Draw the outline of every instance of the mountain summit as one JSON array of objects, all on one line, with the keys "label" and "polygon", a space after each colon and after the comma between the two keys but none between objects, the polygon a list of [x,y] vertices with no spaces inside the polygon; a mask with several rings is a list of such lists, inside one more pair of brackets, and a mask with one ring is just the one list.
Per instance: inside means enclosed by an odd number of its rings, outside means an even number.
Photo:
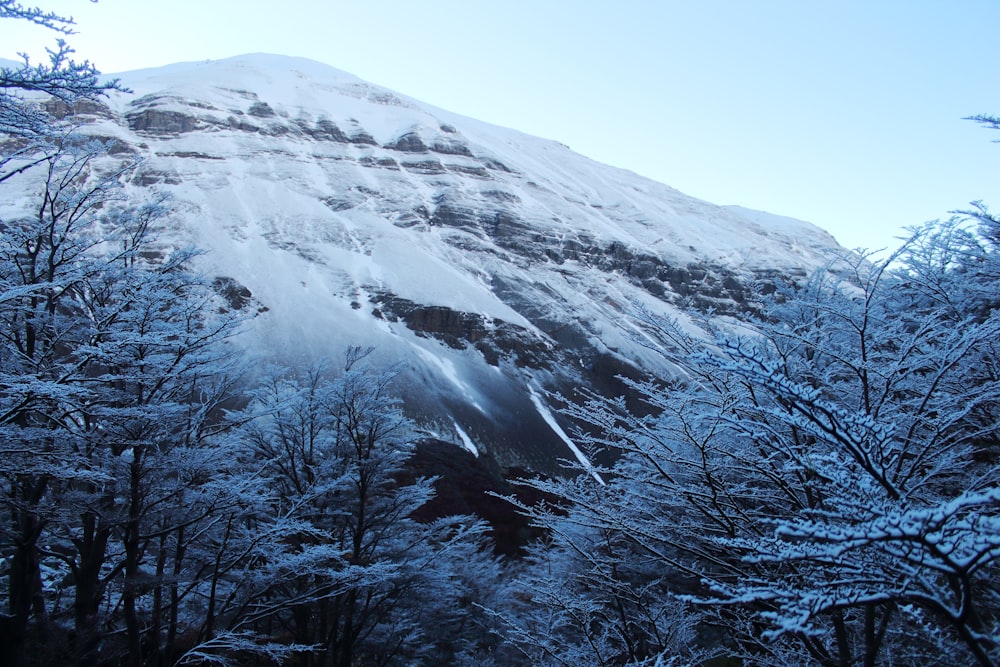
[{"label": "mountain summit", "polygon": [[134,154],[143,160],[129,187],[137,197],[166,193],[174,211],[159,238],[164,245],[195,245],[207,251],[200,263],[231,306],[249,315],[242,339],[248,351],[260,358],[292,362],[338,357],[347,345],[374,346],[382,360],[406,366],[401,386],[406,407],[435,436],[494,456],[502,463],[551,471],[558,459],[577,456],[556,415],[554,394],[571,395],[577,386],[620,394],[615,376],[667,371],[662,358],[645,347],[627,313],[636,306],[686,321],[688,313],[709,311],[738,318],[754,291],[785,277],[804,275],[828,261],[830,250],[841,250],[830,235],[807,223],[740,208],[715,206],[630,172],[594,162],[558,144],[437,109],[313,61],[269,55],[250,55],[218,61],[179,64],[117,75],[133,94],[114,93],[104,103],[72,110],[86,133],[111,141],[113,154]]}]

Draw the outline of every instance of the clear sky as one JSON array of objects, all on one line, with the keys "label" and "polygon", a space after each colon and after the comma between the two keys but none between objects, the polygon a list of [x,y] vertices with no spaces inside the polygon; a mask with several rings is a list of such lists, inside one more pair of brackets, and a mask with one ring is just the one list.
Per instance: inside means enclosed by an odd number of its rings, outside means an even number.
[{"label": "clear sky", "polygon": [[[284,3],[223,0],[31,0],[27,3],[76,17],[78,34],[68,38],[79,54],[107,73],[257,52],[312,58],[438,107],[562,142],[596,160],[623,167],[717,204],[738,204],[815,222],[848,247],[892,247],[903,227],[942,217],[978,198],[1000,208],[1000,135],[961,118],[980,113],[1000,115],[1000,70],[996,67],[1000,0],[290,0]],[[10,20],[0,22],[0,57],[13,58],[18,50],[38,58],[55,37],[52,33]]]}]

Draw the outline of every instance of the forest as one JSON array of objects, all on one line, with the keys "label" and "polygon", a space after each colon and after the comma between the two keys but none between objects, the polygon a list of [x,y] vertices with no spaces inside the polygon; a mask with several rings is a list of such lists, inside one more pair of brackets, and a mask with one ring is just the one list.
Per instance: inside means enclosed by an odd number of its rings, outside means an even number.
[{"label": "forest", "polygon": [[[0,189],[35,184],[30,215],[0,220],[0,573],[0,663],[14,665],[568,665],[1000,665],[1000,219],[978,201],[952,218],[913,228],[910,238],[889,254],[846,253],[812,276],[757,293],[740,322],[704,313],[697,329],[637,307],[630,316],[678,371],[672,376],[628,381],[629,397],[610,399],[585,390],[565,398],[565,415],[580,425],[575,437],[600,466],[567,462],[562,476],[522,475],[489,496],[526,522],[515,549],[498,543],[499,527],[474,514],[452,514],[433,504],[440,482],[412,465],[422,436],[393,389],[399,369],[373,364],[368,348],[348,348],[309,368],[248,369],[235,339],[243,322],[195,266],[198,248],[165,249],[156,236],[170,221],[169,201],[132,201],[126,185],[137,164],[75,131],[71,117],[49,112],[117,90],[60,38],[47,63],[2,69],[0,80]],[[72,28],[60,15],[0,0],[0,19],[38,23],[62,35]],[[969,120],[1000,130],[1000,119],[978,115]]]}]

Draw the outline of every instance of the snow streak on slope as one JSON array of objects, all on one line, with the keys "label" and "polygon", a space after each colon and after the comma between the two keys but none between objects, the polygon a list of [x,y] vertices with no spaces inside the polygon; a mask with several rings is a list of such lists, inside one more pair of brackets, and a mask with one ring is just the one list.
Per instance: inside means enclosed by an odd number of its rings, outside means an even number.
[{"label": "snow streak on slope", "polygon": [[617,392],[614,375],[672,372],[663,358],[635,340],[634,326],[621,326],[634,305],[679,318],[692,309],[738,316],[755,285],[821,267],[836,244],[830,236],[810,224],[709,204],[632,173],[593,162],[562,145],[439,110],[310,60],[253,54],[221,61],[180,64],[118,75],[135,94],[111,96],[107,109],[79,114],[86,132],[113,141],[117,155],[132,153],[144,161],[130,186],[137,197],[169,194],[175,213],[160,235],[164,247],[194,244],[208,250],[202,265],[210,275],[231,280],[252,292],[255,314],[242,337],[251,353],[288,363],[335,355],[348,344],[375,345],[385,360],[410,363],[405,400],[416,415],[455,427],[508,462],[549,466],[566,444],[555,416],[545,410],[531,386],[570,394],[580,384]]},{"label": "snow streak on slope", "polygon": [[479,453],[478,449],[468,435],[457,422],[453,422],[454,427],[462,445],[475,456],[478,457]]},{"label": "snow streak on slope", "polygon": [[569,448],[575,457],[590,473],[600,484],[605,485],[604,481],[593,467],[592,463],[560,426],[551,412],[545,405],[533,386],[528,385],[529,396],[533,404],[545,421],[556,434]]}]

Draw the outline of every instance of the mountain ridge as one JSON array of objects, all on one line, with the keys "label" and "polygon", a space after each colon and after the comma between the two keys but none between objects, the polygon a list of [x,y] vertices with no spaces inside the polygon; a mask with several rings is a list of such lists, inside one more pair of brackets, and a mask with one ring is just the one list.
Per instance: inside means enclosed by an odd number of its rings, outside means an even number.
[{"label": "mountain ridge", "polygon": [[130,154],[142,160],[127,188],[138,200],[168,194],[174,210],[160,234],[163,248],[193,244],[209,251],[198,261],[250,321],[241,336],[248,351],[261,359],[304,364],[354,344],[374,345],[386,363],[404,361],[408,367],[401,386],[405,403],[432,436],[487,451],[504,463],[551,471],[557,458],[574,456],[555,414],[554,394],[571,395],[578,386],[621,392],[615,374],[670,373],[662,358],[635,340],[643,333],[626,315],[636,305],[694,325],[687,313],[712,311],[736,319],[755,293],[775,281],[804,276],[841,249],[830,236],[810,223],[703,202],[629,171],[593,162],[561,144],[447,112],[308,59],[253,54],[217,61],[184,63],[116,74],[133,94],[111,93],[103,103],[74,110],[84,132],[111,142],[113,157]]}]

